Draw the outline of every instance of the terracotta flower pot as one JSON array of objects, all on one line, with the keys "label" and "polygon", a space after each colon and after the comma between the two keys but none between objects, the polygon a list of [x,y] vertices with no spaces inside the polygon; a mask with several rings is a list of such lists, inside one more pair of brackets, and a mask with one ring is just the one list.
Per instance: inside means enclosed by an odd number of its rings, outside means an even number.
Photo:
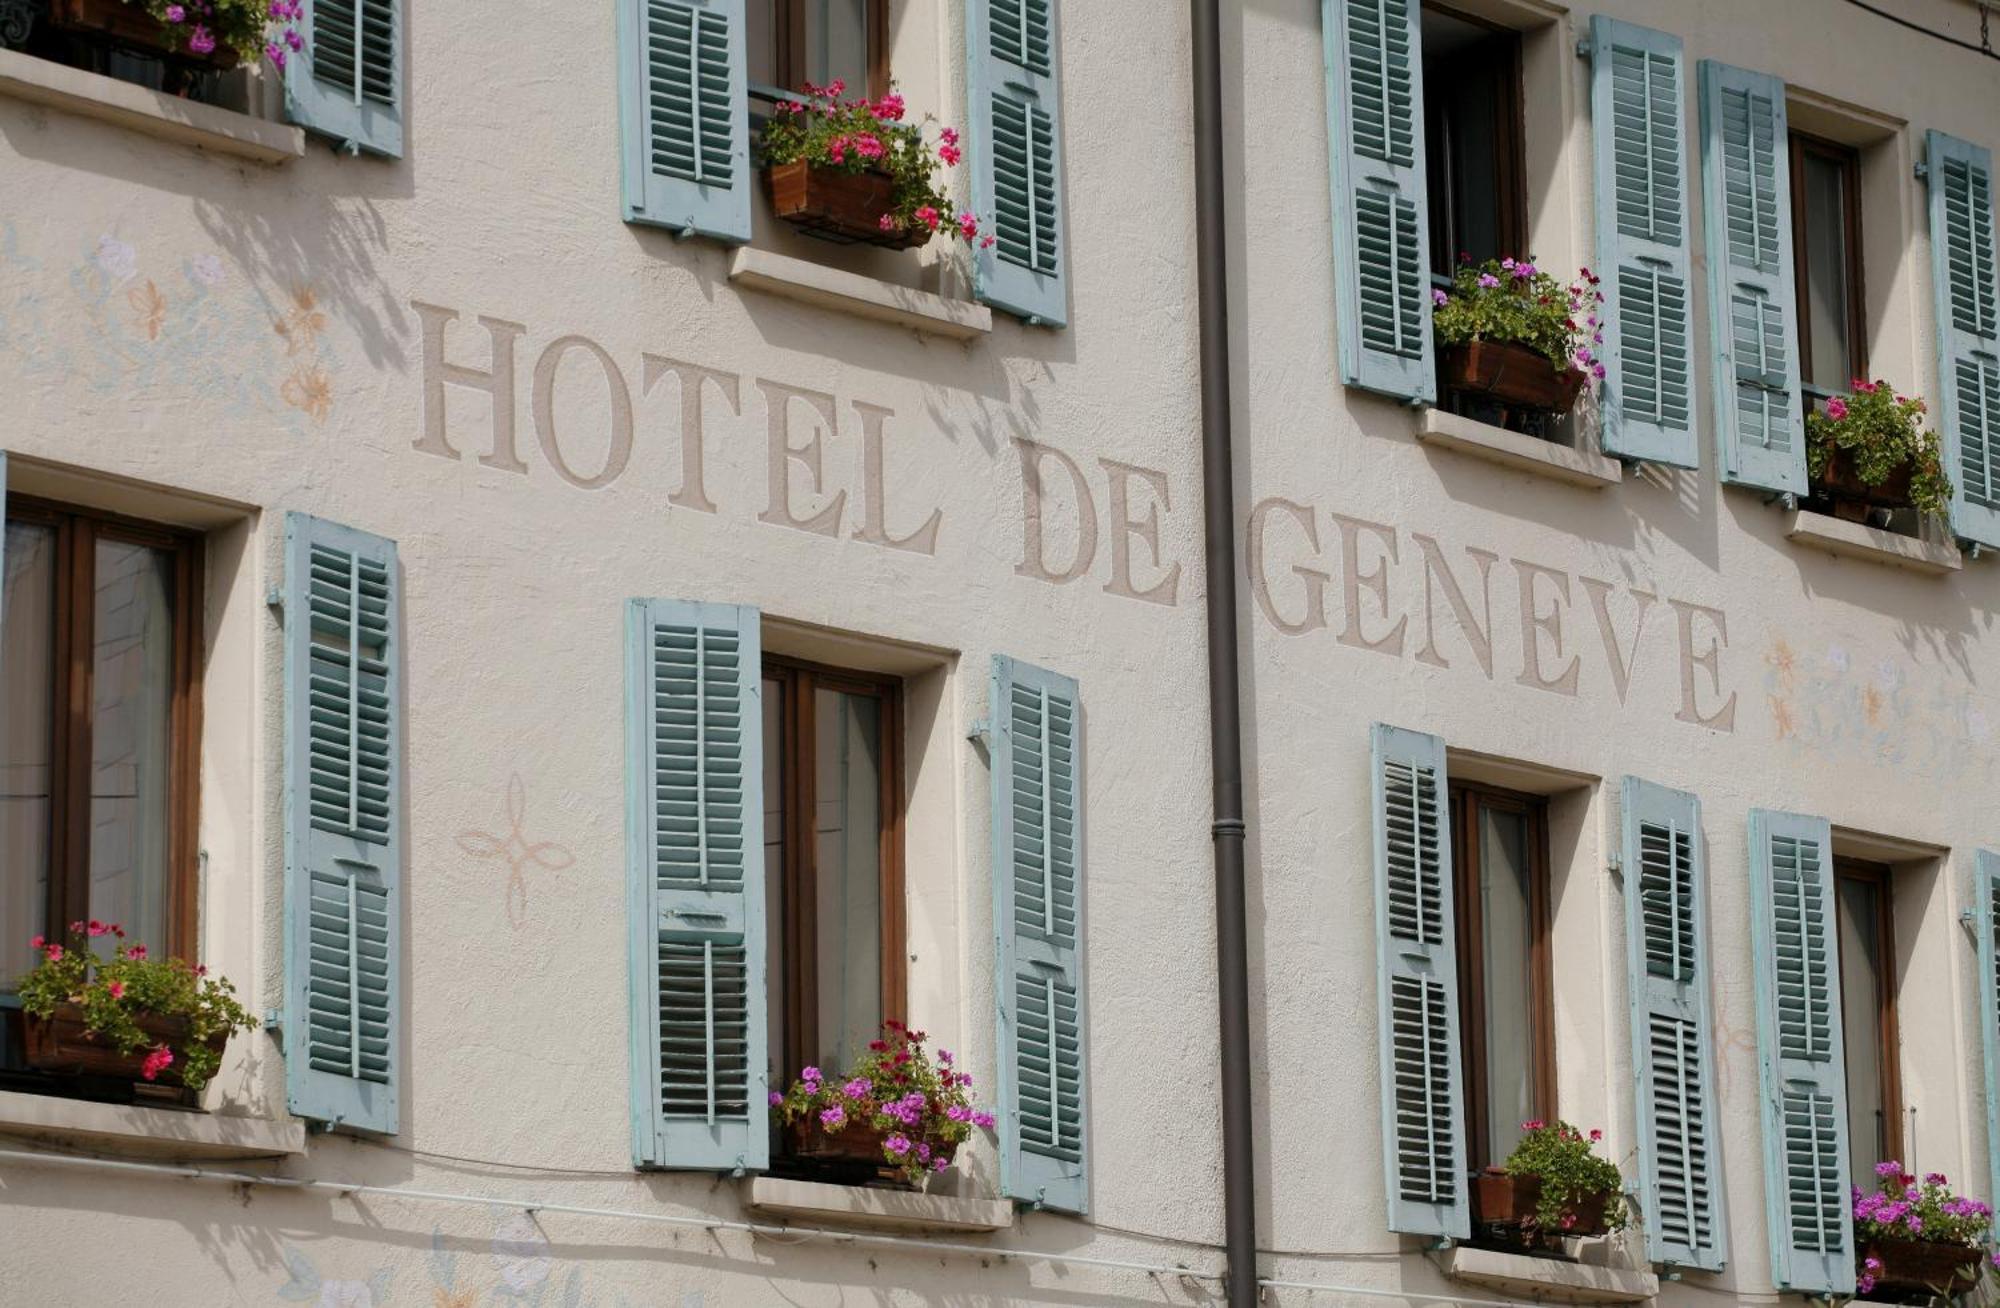
[{"label": "terracotta flower pot", "polygon": [[1898,509],[1911,507],[1911,487],[1914,471],[1913,463],[1907,460],[1892,471],[1882,482],[1872,485],[1862,481],[1855,469],[1852,457],[1848,451],[1836,447],[1829,452],[1824,474],[1814,488],[1831,502],[1836,516],[1849,521],[1865,521],[1869,510],[1875,508]]},{"label": "terracotta flower pot", "polygon": [[205,56],[186,49],[183,41],[140,6],[123,0],[49,0],[48,24],[53,28],[111,39],[123,45],[141,48],[184,63],[217,70],[233,69],[238,61],[236,51],[222,44]]},{"label": "terracotta flower pot", "polygon": [[1863,1267],[1870,1258],[1880,1260],[1881,1268],[1875,1275],[1876,1290],[1931,1295],[1942,1293],[1949,1296],[1966,1292],[1979,1283],[1983,1250],[1949,1241],[1874,1241],[1861,1249]]},{"label": "terracotta flower pot", "polygon": [[[1515,1228],[1525,1227],[1534,1221],[1541,1190],[1541,1178],[1535,1175],[1510,1173],[1490,1166],[1473,1177],[1472,1200],[1475,1219],[1485,1225]],[[1585,1237],[1601,1235],[1606,1231],[1609,1195],[1597,1195],[1581,1201],[1565,1214],[1570,1223],[1549,1228],[1540,1234],[1556,1240],[1566,1236]]]},{"label": "terracotta flower pot", "polygon": [[886,172],[867,171],[853,172],[837,168],[816,166],[802,160],[766,167],[763,175],[775,214],[807,235],[843,244],[863,243],[896,250],[908,249],[928,241],[932,233],[926,230],[883,230],[881,217],[893,209],[894,181]]},{"label": "terracotta flower pot", "polygon": [[[63,1004],[46,1018],[25,1014],[25,1056],[30,1067],[50,1073],[104,1077],[131,1081],[136,1087],[183,1087],[184,1060],[178,1058],[149,1082],[143,1076],[143,1066],[150,1048],[163,1044],[185,1049],[190,1028],[186,1018],[142,1013],[134,1015],[137,1024],[152,1044],[129,1054],[121,1051],[106,1037],[86,1030],[83,1012],[80,1006]],[[229,1036],[226,1031],[210,1038],[208,1044],[219,1056]]]},{"label": "terracotta flower pot", "polygon": [[1542,353],[1517,343],[1475,340],[1444,348],[1441,355],[1443,381],[1447,387],[1464,393],[1488,397],[1505,406],[1556,414],[1567,413],[1573,406],[1586,380],[1582,371],[1575,368],[1559,369]]}]

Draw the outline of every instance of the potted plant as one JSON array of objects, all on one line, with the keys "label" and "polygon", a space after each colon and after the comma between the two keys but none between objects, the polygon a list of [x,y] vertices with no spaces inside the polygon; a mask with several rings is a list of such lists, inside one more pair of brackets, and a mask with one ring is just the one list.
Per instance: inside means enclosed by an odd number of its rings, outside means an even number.
[{"label": "potted plant", "polygon": [[1850,394],[1830,398],[1823,408],[1806,415],[1808,470],[1815,494],[1829,501],[1836,517],[1866,523],[1871,511],[1910,508],[1922,515],[1945,516],[1952,488],[1944,474],[1942,449],[1938,434],[1922,426],[1927,407],[1920,398],[1899,395],[1885,381],[1854,380]]},{"label": "potted plant", "polygon": [[123,44],[140,47],[211,69],[227,69],[264,54],[282,71],[289,54],[304,48],[297,24],[303,17],[303,0],[50,0],[49,23],[55,28],[111,38]]},{"label": "potted plant", "polygon": [[[66,945],[32,938],[41,960],[15,985],[25,1013],[26,1058],[31,1067],[45,1071],[116,1078],[140,1085],[178,1087],[197,1095],[218,1068],[227,1039],[233,1031],[254,1029],[258,1024],[234,997],[234,985],[178,958],[153,959],[143,944],[127,943],[121,927],[94,921],[72,923]],[[103,938],[116,941],[110,957],[101,956],[92,941]]]},{"label": "potted plant", "polygon": [[1450,391],[1500,407],[1502,426],[1519,417],[1543,418],[1567,413],[1591,378],[1602,379],[1606,371],[1594,352],[1601,344],[1599,278],[1585,268],[1566,289],[1530,260],[1498,259],[1475,265],[1462,256],[1450,290],[1433,290],[1433,327],[1440,350],[1441,381]]},{"label": "potted plant", "polygon": [[1946,1175],[1931,1172],[1919,1180],[1894,1160],[1876,1164],[1877,1190],[1866,1195],[1855,1189],[1853,1213],[1856,1245],[1861,1255],[1857,1270],[1857,1291],[1863,1295],[1876,1292],[1950,1299],[1978,1284],[1993,1211],[1984,1201],[1952,1193]]},{"label": "potted plant", "polygon": [[893,91],[876,102],[863,98],[841,100],[846,84],[838,80],[823,88],[807,82],[803,96],[779,101],[759,138],[766,187],[777,216],[809,235],[841,243],[865,243],[902,250],[924,243],[940,231],[969,243],[994,244],[973,214],[958,211],[940,184],[939,169],[958,164],[962,155],[956,130],[940,127],[934,146],[923,130],[931,119],[907,123],[903,98]]},{"label": "potted plant", "polygon": [[1593,1128],[1587,1135],[1566,1121],[1547,1122],[1537,1119],[1522,1123],[1524,1135],[1501,1167],[1488,1167],[1475,1177],[1472,1196],[1475,1217],[1486,1226],[1531,1246],[1559,1249],[1563,1236],[1595,1236],[1622,1229],[1626,1221],[1621,1175],[1611,1162],[1593,1153],[1593,1146],[1602,1140],[1602,1132]]},{"label": "potted plant", "polygon": [[806,1067],[788,1093],[771,1092],[770,1102],[775,1115],[790,1132],[797,1156],[839,1169],[859,1169],[888,1184],[920,1189],[932,1175],[946,1170],[974,1127],[991,1128],[993,1115],[974,1108],[967,1092],[973,1077],[956,1069],[951,1052],[939,1049],[934,1060],[925,1048],[926,1035],[893,1020],[883,1023],[882,1033],[841,1080],[824,1080],[818,1067]]}]

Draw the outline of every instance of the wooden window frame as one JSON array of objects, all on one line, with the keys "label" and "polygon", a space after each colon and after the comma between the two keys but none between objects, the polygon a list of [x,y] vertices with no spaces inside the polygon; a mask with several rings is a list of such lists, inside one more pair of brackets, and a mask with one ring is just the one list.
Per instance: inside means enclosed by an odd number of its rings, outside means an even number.
[{"label": "wooden window frame", "polygon": [[[1842,856],[1834,857],[1836,915],[1844,915],[1838,891],[1840,881],[1864,882],[1875,889],[1878,906],[1876,955],[1881,967],[1877,975],[1878,1007],[1871,1024],[1878,1047],[1882,1100],[1881,1157],[1869,1162],[1903,1158],[1903,1102],[1899,1045],[1899,1020],[1895,980],[1897,965],[1896,938],[1894,924],[1894,872],[1890,866]],[[1859,1142],[1850,1142],[1850,1150],[1859,1162]]]},{"label": "wooden window frame", "polygon": [[56,537],[51,764],[48,896],[42,933],[53,939],[64,939],[68,923],[89,918],[89,866],[95,547],[100,538],[156,548],[173,556],[174,601],[168,758],[166,940],[146,942],[162,953],[198,962],[198,841],[201,705],[202,536],[198,533],[95,510],[12,494],[5,502],[5,520],[53,527]]},{"label": "wooden window frame", "polygon": [[1530,950],[1530,1014],[1533,1049],[1530,1061],[1535,1116],[1548,1122],[1558,1119],[1557,1105],[1549,835],[1546,797],[1470,782],[1453,781],[1450,786],[1450,797],[1462,1060],[1467,1101],[1466,1142],[1472,1168],[1498,1165],[1487,1127],[1490,1092],[1487,1076],[1485,1021],[1489,996],[1485,992],[1483,923],[1478,894],[1480,875],[1479,814],[1491,808],[1525,818],[1529,858],[1529,914],[1533,934]]},{"label": "wooden window frame", "polygon": [[[1528,258],[1529,221],[1525,154],[1526,134],[1523,40],[1521,30],[1448,5],[1425,2],[1421,8],[1507,38],[1506,60],[1499,79],[1500,101],[1494,107],[1497,170],[1503,195],[1512,202],[1502,204],[1498,213],[1501,257]],[[1424,109],[1427,126],[1435,104],[1427,77]],[[1446,248],[1441,254],[1447,270],[1456,268],[1456,248]],[[1443,226],[1450,227],[1449,205],[1444,206]],[[1491,57],[1486,51],[1468,57],[1483,59]],[[1449,165],[1440,161],[1446,176],[1449,183]],[[1443,280],[1448,283],[1451,275],[1448,270]]]},{"label": "wooden window frame", "polygon": [[[774,0],[775,65],[781,87],[790,90],[801,90],[806,79],[806,33],[808,0]],[[867,95],[878,100],[891,90],[888,23],[890,0],[867,0],[866,18],[868,49]]]},{"label": "wooden window frame", "polygon": [[860,672],[777,655],[765,655],[761,676],[778,684],[777,704],[767,703],[764,711],[780,713],[779,819],[783,833],[780,884],[784,902],[771,908],[780,913],[784,957],[774,992],[783,1008],[785,1066],[778,1071],[788,1085],[805,1066],[820,1062],[817,993],[816,841],[812,831],[816,783],[815,692],[821,689],[874,698],[881,704],[880,735],[883,757],[880,773],[880,986],[884,1018],[906,1019],[907,985],[906,915],[904,892],[903,688],[901,678]]},{"label": "wooden window frame", "polygon": [[1843,174],[1843,230],[1848,294],[1846,334],[1852,378],[1868,376],[1867,310],[1861,241],[1860,152],[1855,147],[1793,129],[1788,142],[1792,214],[1794,266],[1800,376],[1808,393],[1834,394],[1845,391],[1851,378],[1822,379],[1811,377],[1811,324],[1808,310],[1810,293],[1805,192],[1805,167],[1808,154],[1836,164]]}]

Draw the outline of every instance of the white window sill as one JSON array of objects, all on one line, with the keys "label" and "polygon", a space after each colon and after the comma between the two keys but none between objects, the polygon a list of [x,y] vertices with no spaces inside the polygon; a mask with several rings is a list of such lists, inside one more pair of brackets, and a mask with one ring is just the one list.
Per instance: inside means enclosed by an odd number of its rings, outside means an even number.
[{"label": "white window sill", "polygon": [[992,314],[985,305],[949,298],[765,250],[745,246],[733,251],[728,275],[731,283],[798,301],[955,339],[972,339],[992,332]]},{"label": "white window sill", "polygon": [[1014,1211],[1010,1201],[926,1194],[909,1191],[855,1187],[759,1176],[745,1182],[745,1203],[758,1212],[811,1225],[831,1225],[886,1230],[978,1233],[1005,1230],[1013,1225]]},{"label": "white window sill", "polygon": [[177,1159],[246,1159],[302,1156],[305,1152],[305,1128],[297,1121],[99,1103],[46,1095],[0,1091],[0,1133],[48,1143],[136,1157],[169,1157]]},{"label": "white window sill", "polygon": [[1819,548],[1835,555],[1867,560],[1928,575],[1945,575],[1962,570],[1962,554],[1954,545],[1913,538],[1829,516],[1800,510],[1794,512],[1787,530],[1787,538],[1806,546]]},{"label": "white window sill", "polygon": [[1641,1303],[1659,1295],[1659,1278],[1652,1272],[1455,1246],[1443,1254],[1439,1265],[1448,1278],[1540,1301],[1602,1304]]},{"label": "white window sill", "polygon": [[1516,470],[1525,471],[1581,487],[1599,489],[1620,484],[1624,471],[1617,461],[1600,454],[1585,451],[1509,431],[1434,407],[1423,409],[1416,434],[1425,444],[1450,450]]},{"label": "white window sill", "polygon": [[304,155],[304,133],[297,127],[261,120],[241,113],[174,97],[115,79],[15,51],[0,49],[0,94],[123,126],[155,137],[269,165],[282,164]]}]

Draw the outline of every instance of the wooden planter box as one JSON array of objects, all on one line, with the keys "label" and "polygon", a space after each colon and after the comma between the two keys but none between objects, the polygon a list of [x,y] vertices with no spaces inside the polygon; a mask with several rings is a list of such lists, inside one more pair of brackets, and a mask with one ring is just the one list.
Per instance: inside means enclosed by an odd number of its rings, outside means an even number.
[{"label": "wooden planter box", "polygon": [[817,167],[800,160],[764,169],[767,190],[776,215],[808,236],[845,244],[863,243],[894,250],[910,249],[931,239],[930,231],[884,231],[880,219],[893,208],[893,182],[888,174],[874,171],[850,172],[842,169]]},{"label": "wooden planter box", "polygon": [[1472,341],[1445,348],[1441,355],[1443,382],[1449,388],[1470,395],[1485,397],[1508,408],[1552,414],[1566,413],[1573,407],[1586,379],[1581,369],[1557,369],[1546,356],[1530,348],[1510,342]]},{"label": "wooden planter box", "polygon": [[110,39],[123,45],[144,49],[181,63],[218,71],[233,68],[237,63],[236,51],[220,43],[210,55],[198,55],[176,44],[166,27],[143,9],[124,0],[49,0],[48,24],[55,29]]},{"label": "wooden planter box", "polygon": [[1602,1195],[1580,1202],[1568,1214],[1575,1219],[1570,1226],[1541,1229],[1533,1225],[1541,1190],[1541,1177],[1533,1175],[1515,1175],[1489,1166],[1473,1178],[1472,1197],[1473,1217],[1481,1224],[1519,1235],[1523,1243],[1559,1249],[1563,1237],[1590,1237],[1604,1234],[1607,1226],[1606,1214],[1610,1196]]},{"label": "wooden planter box", "polygon": [[[142,1069],[149,1047],[125,1054],[105,1037],[86,1031],[82,1009],[76,1005],[60,1005],[48,1019],[25,1013],[25,1055],[30,1068],[56,1074],[102,1077],[133,1082],[135,1089],[162,1087],[174,1099],[183,1088],[183,1060],[179,1058],[150,1082],[144,1078]],[[139,1014],[135,1021],[157,1047],[160,1043],[184,1048],[189,1034],[186,1018]],[[226,1031],[211,1038],[208,1045],[220,1055],[229,1036]]]},{"label": "wooden planter box", "polygon": [[1831,502],[1836,516],[1848,521],[1865,522],[1870,509],[1879,508],[1893,510],[1911,507],[1911,488],[1914,466],[1907,460],[1879,484],[1869,485],[1860,479],[1847,452],[1837,448],[1830,451],[1824,475],[1814,489]]},{"label": "wooden planter box", "polygon": [[1975,1287],[1981,1278],[1983,1254],[1981,1249],[1960,1244],[1931,1241],[1883,1241],[1864,1246],[1861,1251],[1863,1262],[1871,1257],[1880,1261],[1882,1268],[1875,1276],[1877,1290],[1908,1294],[1956,1296]]},{"label": "wooden planter box", "polygon": [[[813,1117],[792,1122],[788,1127],[794,1156],[833,1178],[897,1189],[914,1189],[904,1178],[899,1167],[889,1162],[883,1152],[883,1142],[889,1133],[864,1122],[850,1121],[838,1131],[828,1132]],[[954,1156],[957,1145],[931,1140],[932,1149],[949,1160]]]}]

